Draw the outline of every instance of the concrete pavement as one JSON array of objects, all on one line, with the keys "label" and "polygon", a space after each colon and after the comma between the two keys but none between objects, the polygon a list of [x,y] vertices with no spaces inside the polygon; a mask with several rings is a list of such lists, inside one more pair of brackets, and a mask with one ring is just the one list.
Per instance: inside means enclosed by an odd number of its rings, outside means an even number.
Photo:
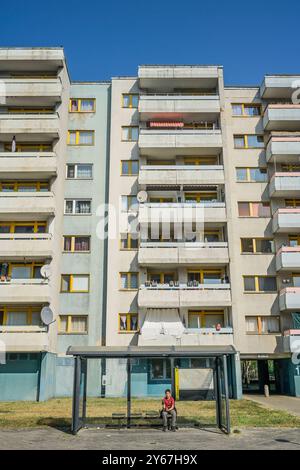
[{"label": "concrete pavement", "polygon": [[300,398],[296,397],[287,396],[281,395],[273,395],[266,397],[263,395],[256,395],[243,395],[243,398],[256,402],[268,408],[284,411],[297,416],[300,416]]}]

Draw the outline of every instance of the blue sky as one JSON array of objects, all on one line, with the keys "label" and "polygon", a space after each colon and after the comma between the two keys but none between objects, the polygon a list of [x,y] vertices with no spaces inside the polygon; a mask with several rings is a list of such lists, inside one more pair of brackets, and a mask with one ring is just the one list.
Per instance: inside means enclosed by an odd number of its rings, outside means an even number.
[{"label": "blue sky", "polygon": [[0,46],[64,46],[72,80],[103,80],[120,75],[136,75],[138,64],[219,64],[224,66],[225,83],[229,85],[236,84],[255,84],[260,83],[265,73],[300,73],[300,47],[299,28],[300,6],[299,0],[287,0],[280,2],[265,0],[251,0],[247,2],[232,0],[138,0],[71,0],[50,0],[46,2],[35,0],[14,0],[1,5]]}]

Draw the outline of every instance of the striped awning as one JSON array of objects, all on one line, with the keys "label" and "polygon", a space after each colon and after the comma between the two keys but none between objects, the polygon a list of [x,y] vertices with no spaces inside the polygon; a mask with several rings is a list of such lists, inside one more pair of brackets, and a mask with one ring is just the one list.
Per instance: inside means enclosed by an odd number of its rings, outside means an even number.
[{"label": "striped awning", "polygon": [[184,127],[184,123],[183,122],[173,121],[151,121],[150,120],[149,125],[151,128],[182,128]]}]

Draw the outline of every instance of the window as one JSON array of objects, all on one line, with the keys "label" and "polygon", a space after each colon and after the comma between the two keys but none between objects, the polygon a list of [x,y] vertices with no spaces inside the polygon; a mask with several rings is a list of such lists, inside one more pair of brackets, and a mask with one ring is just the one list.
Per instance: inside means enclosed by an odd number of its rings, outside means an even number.
[{"label": "window", "polygon": [[126,176],[137,175],[139,171],[139,161],[137,160],[122,160],[121,163],[121,174],[122,176]]},{"label": "window", "polygon": [[68,131],[68,145],[94,145],[94,131],[88,130],[72,130]]},{"label": "window", "polygon": [[59,318],[58,326],[58,330],[59,334],[86,334],[87,332],[88,315],[60,315]]},{"label": "window", "polygon": [[243,149],[252,148],[264,148],[264,140],[262,135],[248,134],[244,134],[246,135],[234,135],[234,147],[237,148]]},{"label": "window", "polygon": [[49,183],[47,182],[34,181],[30,182],[22,182],[16,181],[14,182],[0,182],[0,192],[34,192],[49,191],[50,187]]},{"label": "window", "polygon": [[189,311],[188,316],[188,328],[197,328],[195,329],[204,328],[216,328],[217,325],[221,325],[221,327],[224,327],[224,311],[219,310],[217,311]]},{"label": "window", "polygon": [[244,282],[244,291],[247,292],[276,292],[277,290],[276,276],[266,276],[254,275],[250,276],[246,275],[248,276],[243,276]]},{"label": "window", "polygon": [[[52,152],[52,146],[49,144],[45,144],[21,143],[17,143],[16,147],[16,151],[19,152]],[[11,152],[12,144],[7,142],[4,146],[4,150],[7,152]]]},{"label": "window", "polygon": [[152,359],[149,361],[150,367],[150,376],[151,380],[161,380],[170,379],[171,377],[171,369],[170,360],[168,359]]},{"label": "window", "polygon": [[89,292],[89,275],[82,275],[69,274],[65,275],[61,275],[61,292],[66,293],[73,293],[80,292],[84,293],[85,292]]},{"label": "window", "polygon": [[270,217],[271,213],[270,212],[270,206],[269,202],[238,202],[238,209],[239,217]]},{"label": "window", "polygon": [[[197,166],[209,165],[208,166],[217,164],[217,156],[194,156],[196,157],[190,156],[192,157],[184,157],[184,165],[192,166],[196,165]],[[165,163],[171,165],[174,163]]]},{"label": "window", "polygon": [[69,112],[73,113],[74,112],[82,113],[95,112],[95,99],[91,98],[71,98],[69,104]]},{"label": "window", "polygon": [[128,212],[137,211],[138,209],[138,203],[136,195],[128,195],[124,196],[121,196],[121,201],[122,205],[121,205],[123,213],[124,212]]},{"label": "window", "polygon": [[138,236],[136,233],[134,237],[133,235],[129,233],[130,234],[122,234],[120,242],[122,251],[123,250],[133,250],[138,249],[139,245],[139,241]]},{"label": "window", "polygon": [[248,104],[232,104],[232,110],[233,116],[251,117],[256,116],[260,116],[261,114],[261,105],[259,104],[250,104],[246,103]]},{"label": "window", "polygon": [[280,333],[280,316],[246,316],[246,332],[249,334],[269,334]]},{"label": "window", "polygon": [[0,325],[15,326],[42,326],[42,324],[40,316],[40,312],[42,307],[22,306],[18,307],[8,307],[0,307]]},{"label": "window", "polygon": [[170,284],[168,283],[173,282],[178,279],[176,279],[176,274],[173,272],[159,272],[155,273],[148,273],[148,281],[157,283],[158,284]]},{"label": "window", "polygon": [[256,238],[241,238],[241,252],[244,253],[273,253],[274,251],[274,243],[272,239]]},{"label": "window", "polygon": [[291,163],[287,164],[282,164],[281,167],[281,171],[284,172],[300,172],[300,165],[296,163]]},{"label": "window", "polygon": [[138,94],[123,94],[122,97],[122,106],[125,108],[138,108],[139,96]]},{"label": "window", "polygon": [[243,167],[241,168],[236,168],[236,173],[237,181],[240,182],[266,182],[268,178],[267,177],[267,171],[266,169],[258,168],[250,168]]},{"label": "window", "polygon": [[123,290],[130,289],[128,290],[135,289],[133,290],[138,289],[139,274],[136,272],[122,272],[124,273],[120,273],[120,288]]},{"label": "window", "polygon": [[67,252],[89,252],[90,250],[90,236],[64,236],[64,251]]},{"label": "window", "polygon": [[89,200],[65,200],[65,214],[91,214],[91,201]]},{"label": "window", "polygon": [[138,314],[136,313],[119,313],[119,332],[136,332],[138,329]]},{"label": "window", "polygon": [[136,141],[138,140],[139,130],[138,126],[123,126],[122,129],[122,141]]},{"label": "window", "polygon": [[185,193],[184,198],[186,203],[187,202],[200,203],[204,201],[216,201],[218,200],[218,196],[217,191],[213,191],[209,192]]},{"label": "window", "polygon": [[46,222],[0,222],[0,233],[15,233],[20,234],[25,233],[23,234],[38,233],[46,233],[46,226],[47,226]]},{"label": "window", "polygon": [[295,208],[300,207],[300,199],[286,199],[285,202],[285,207],[290,208]]},{"label": "window", "polygon": [[211,230],[213,231],[204,230],[204,242],[208,243],[209,242],[217,242],[221,241],[222,238],[221,233],[219,230]]},{"label": "window", "polygon": [[92,174],[93,166],[92,164],[68,164],[67,167],[67,178],[72,179],[90,179],[92,178]]},{"label": "window", "polygon": [[43,263],[32,262],[30,263],[5,262],[0,262],[0,274],[5,277],[7,276],[13,279],[41,279],[42,277],[40,272],[41,266],[42,268]]}]

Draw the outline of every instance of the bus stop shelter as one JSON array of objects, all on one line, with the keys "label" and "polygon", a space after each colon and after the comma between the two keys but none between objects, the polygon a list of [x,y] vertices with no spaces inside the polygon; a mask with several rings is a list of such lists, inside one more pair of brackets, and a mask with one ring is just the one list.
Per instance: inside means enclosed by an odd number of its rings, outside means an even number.
[{"label": "bus stop shelter", "polygon": [[172,388],[174,391],[174,360],[184,358],[201,359],[210,358],[213,365],[213,379],[214,395],[216,406],[216,426],[225,433],[230,434],[230,428],[229,391],[228,382],[228,357],[236,354],[234,347],[230,346],[161,346],[153,347],[133,346],[125,347],[105,346],[69,347],[67,354],[74,357],[74,378],[71,432],[75,434],[83,427],[89,426],[86,412],[87,406],[87,369],[88,361],[95,359],[121,359],[126,360],[127,386],[126,394],[127,406],[126,424],[129,429],[133,424],[131,408],[132,400],[131,374],[132,362],[137,359],[169,359],[171,364],[171,378]]}]

